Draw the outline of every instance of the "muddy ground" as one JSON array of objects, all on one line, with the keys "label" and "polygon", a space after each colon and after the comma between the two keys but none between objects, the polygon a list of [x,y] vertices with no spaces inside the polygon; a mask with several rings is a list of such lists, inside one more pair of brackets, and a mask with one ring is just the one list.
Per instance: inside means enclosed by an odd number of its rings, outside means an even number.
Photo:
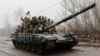
[{"label": "muddy ground", "polygon": [[10,38],[2,37],[0,37],[0,56],[100,56],[100,47],[96,47],[88,46],[90,47],[86,46],[76,46],[71,50],[55,50],[47,54],[43,55],[38,55],[31,52],[29,52],[27,51],[14,48],[14,47],[11,41],[10,42]]}]

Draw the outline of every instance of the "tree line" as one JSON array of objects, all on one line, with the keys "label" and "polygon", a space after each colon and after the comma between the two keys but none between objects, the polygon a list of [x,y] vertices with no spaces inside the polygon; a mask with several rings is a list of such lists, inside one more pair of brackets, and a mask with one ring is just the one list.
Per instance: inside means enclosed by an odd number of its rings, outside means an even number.
[{"label": "tree line", "polygon": [[63,0],[61,3],[62,9],[59,14],[59,18],[63,18],[68,16],[66,15],[70,15],[73,14],[78,11],[93,3],[95,3],[98,5],[96,7],[88,11],[83,13],[78,16],[67,22],[65,22],[65,24],[67,28],[68,31],[71,31],[77,35],[81,41],[96,42],[100,42],[100,27],[99,29],[100,25],[100,12],[98,4],[99,5],[97,2],[99,1],[97,0]]}]

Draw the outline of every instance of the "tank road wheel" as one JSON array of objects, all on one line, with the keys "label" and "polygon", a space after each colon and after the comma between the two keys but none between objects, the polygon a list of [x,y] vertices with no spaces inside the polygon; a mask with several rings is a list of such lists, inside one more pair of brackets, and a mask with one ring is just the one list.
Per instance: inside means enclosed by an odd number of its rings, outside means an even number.
[{"label": "tank road wheel", "polygon": [[27,43],[24,43],[24,50],[27,50]]},{"label": "tank road wheel", "polygon": [[17,49],[18,47],[18,41],[15,41],[15,45]]},{"label": "tank road wheel", "polygon": [[18,45],[21,50],[21,48],[22,44],[23,43],[19,42],[19,45]]},{"label": "tank road wheel", "polygon": [[22,49],[24,49],[24,46],[23,48],[24,44],[22,41]]},{"label": "tank road wheel", "polygon": [[20,49],[22,49],[23,44],[24,43],[20,42]]},{"label": "tank road wheel", "polygon": [[16,48],[18,48],[18,44],[17,40],[15,44]]},{"label": "tank road wheel", "polygon": [[43,52],[43,46],[41,45],[37,45],[36,47],[36,51],[34,51],[38,54],[42,54]]},{"label": "tank road wheel", "polygon": [[17,48],[16,45],[16,41],[14,40],[12,40],[12,42],[15,48]]},{"label": "tank road wheel", "polygon": [[22,43],[21,42],[17,42],[18,44],[18,48],[21,49],[22,47]]},{"label": "tank road wheel", "polygon": [[36,46],[36,53],[41,54],[43,54],[53,49],[55,45],[54,41],[49,41],[51,42],[48,42],[44,44]]},{"label": "tank road wheel", "polygon": [[17,44],[18,48],[20,48],[20,42],[17,42],[18,46]]},{"label": "tank road wheel", "polygon": [[26,45],[25,43],[22,43],[22,49],[25,49]]},{"label": "tank road wheel", "polygon": [[26,50],[31,51],[31,44],[29,43],[25,44],[27,45],[26,48]]},{"label": "tank road wheel", "polygon": [[15,43],[16,48],[18,48],[18,44],[16,40]]},{"label": "tank road wheel", "polygon": [[33,52],[35,52],[36,48],[34,44],[30,44],[30,48],[32,49],[29,49]]},{"label": "tank road wheel", "polygon": [[55,42],[53,41],[49,41],[48,43],[47,41],[47,46],[44,48],[46,48],[46,52],[49,51],[50,51],[54,48],[55,44]]}]

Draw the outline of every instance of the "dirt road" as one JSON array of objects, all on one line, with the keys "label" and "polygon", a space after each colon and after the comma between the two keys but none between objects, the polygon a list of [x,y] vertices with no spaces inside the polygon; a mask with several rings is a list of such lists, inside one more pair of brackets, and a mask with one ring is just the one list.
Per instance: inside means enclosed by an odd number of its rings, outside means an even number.
[{"label": "dirt road", "polygon": [[9,38],[0,37],[0,56],[100,56],[100,52],[99,54],[100,50],[100,48],[94,47],[88,47],[76,46],[71,50],[56,50],[48,54],[44,55],[38,55],[31,52],[26,51],[14,48],[13,44],[12,43]]}]

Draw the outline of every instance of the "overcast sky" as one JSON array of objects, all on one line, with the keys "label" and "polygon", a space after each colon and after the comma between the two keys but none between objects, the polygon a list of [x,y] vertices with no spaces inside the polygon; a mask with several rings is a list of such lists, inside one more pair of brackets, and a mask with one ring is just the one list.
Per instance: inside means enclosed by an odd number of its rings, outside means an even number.
[{"label": "overcast sky", "polygon": [[[5,16],[9,15],[7,16],[13,16],[15,11],[19,9],[19,8],[23,9],[24,12],[30,11],[33,17],[34,16],[36,15],[36,16],[40,15],[47,16],[49,18],[54,19],[52,20],[56,19],[56,21],[60,21],[57,19],[58,16],[57,12],[60,10],[61,6],[60,2],[63,0],[0,0],[0,28],[4,28],[5,21],[3,20],[5,20]],[[98,0],[97,1],[97,7],[99,5],[100,1]],[[14,21],[10,20],[8,20],[12,22]],[[15,19],[13,17],[10,18]],[[100,6],[99,7],[100,9]]]},{"label": "overcast sky", "polygon": [[24,12],[30,11],[33,16],[36,15],[41,15],[46,16],[50,18],[54,18],[53,19],[57,16],[57,11],[59,10],[60,2],[62,0],[0,0],[0,27],[5,27],[3,26],[5,22],[4,19],[6,14],[7,15],[11,15],[9,16],[13,15],[14,11],[15,11],[19,8],[21,8],[25,11]]}]

